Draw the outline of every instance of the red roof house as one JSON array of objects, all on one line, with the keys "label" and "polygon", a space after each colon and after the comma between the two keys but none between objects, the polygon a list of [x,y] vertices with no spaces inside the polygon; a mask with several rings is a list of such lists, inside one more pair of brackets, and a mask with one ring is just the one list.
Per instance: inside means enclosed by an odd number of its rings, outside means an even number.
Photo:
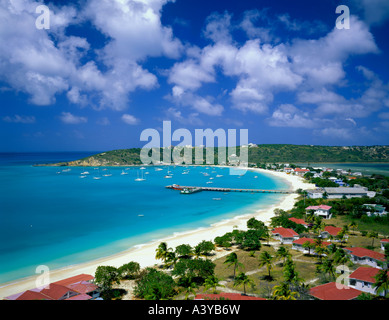
[{"label": "red roof house", "polygon": [[330,226],[326,226],[322,232],[321,233],[321,237],[323,238],[327,238],[331,236],[335,237],[341,232],[342,228],[338,227]]},{"label": "red roof house", "polygon": [[[374,286],[374,284],[376,281],[375,277],[378,273],[381,270],[377,268],[367,267],[362,266],[357,269],[352,273],[350,274],[349,279],[350,283],[350,287],[354,288],[361,291],[373,294],[377,294],[376,289]],[[389,278],[389,270],[387,273]],[[380,294],[383,295],[383,293]]]},{"label": "red roof house", "polygon": [[[293,244],[292,249],[293,249],[304,252],[306,250],[303,246],[304,243],[308,242],[312,244],[316,243],[315,242],[315,240],[310,238],[303,237],[293,241]],[[330,242],[322,241],[322,246],[325,247],[331,244]],[[310,252],[311,253],[315,254],[315,252],[313,248]]]},{"label": "red roof house", "polygon": [[273,236],[276,239],[281,241],[281,243],[291,243],[295,240],[299,238],[299,236],[293,229],[287,228],[279,227],[272,230]]},{"label": "red roof house", "polygon": [[382,262],[385,262],[385,255],[381,253],[375,251],[360,247],[349,247],[343,249],[350,254],[351,258],[352,261],[356,263],[363,264],[371,266],[375,268],[382,268],[381,265]]},{"label": "red roof house", "polygon": [[352,300],[358,297],[362,292],[358,290],[335,282],[329,283],[317,286],[310,289],[310,294],[314,297],[320,300]]},{"label": "red roof house", "polygon": [[231,300],[266,300],[268,299],[257,297],[251,296],[235,293],[225,293],[223,292],[219,294],[200,294],[196,295],[194,300],[218,300],[222,299]]},{"label": "red roof house", "polygon": [[305,221],[304,219],[300,219],[292,217],[290,218],[289,219],[289,220],[297,224],[303,225],[303,226],[307,228],[308,226],[308,225]]},{"label": "red roof house", "polygon": [[380,241],[381,245],[381,249],[384,250],[385,250],[385,245],[388,245],[389,243],[389,239],[381,239]]}]

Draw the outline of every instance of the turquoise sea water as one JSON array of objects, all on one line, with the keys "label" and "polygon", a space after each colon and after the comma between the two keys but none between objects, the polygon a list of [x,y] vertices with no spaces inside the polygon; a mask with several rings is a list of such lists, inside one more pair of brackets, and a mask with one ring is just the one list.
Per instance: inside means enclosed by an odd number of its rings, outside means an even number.
[{"label": "turquoise sea water", "polygon": [[[164,179],[169,167],[161,167],[163,171],[156,171],[153,166],[141,171],[139,167],[125,168],[70,168],[70,171],[64,171],[65,167],[33,167],[31,163],[78,159],[82,154],[63,154],[5,155],[0,156],[0,283],[13,281],[19,278],[34,275],[37,265],[46,265],[51,269],[59,268],[92,260],[120,252],[134,246],[158,239],[171,234],[208,226],[212,223],[238,215],[252,213],[254,208],[265,207],[280,200],[282,196],[274,194],[266,194],[203,192],[183,196],[177,191],[166,189],[165,186],[174,183],[184,185],[244,188],[283,189],[289,188],[284,181],[267,175],[249,172],[242,176],[229,174],[229,169],[207,167],[170,167],[173,179]],[[143,172],[144,182],[133,181]],[[91,173],[84,178],[79,178],[84,170]],[[181,174],[187,170],[189,174]],[[205,183],[212,180],[212,184]],[[97,180],[92,177],[102,178]]]}]

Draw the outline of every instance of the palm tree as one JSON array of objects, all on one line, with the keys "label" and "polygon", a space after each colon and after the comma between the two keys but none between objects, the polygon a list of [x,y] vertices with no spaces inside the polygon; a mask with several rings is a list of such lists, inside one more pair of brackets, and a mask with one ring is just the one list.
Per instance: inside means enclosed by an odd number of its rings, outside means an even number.
[{"label": "palm tree", "polygon": [[220,281],[215,275],[212,275],[207,278],[206,278],[204,282],[205,290],[206,291],[212,288],[213,289],[213,293],[217,293],[216,292],[217,287],[224,287],[223,285],[219,284],[219,280]]},{"label": "palm tree", "polygon": [[291,255],[288,249],[283,246],[281,246],[277,251],[277,256],[284,259],[283,262],[284,265],[286,260],[286,259],[291,256]]},{"label": "palm tree", "polygon": [[371,238],[372,238],[372,247],[374,247],[374,239],[377,238],[378,238],[378,233],[373,231],[371,231],[370,233],[369,231],[368,237]]},{"label": "palm tree", "polygon": [[330,277],[335,278],[335,267],[332,259],[326,257],[323,261],[319,268],[321,271],[322,272],[329,275]]},{"label": "palm tree", "polygon": [[321,262],[322,264],[322,257],[324,256],[321,256],[327,252],[327,249],[325,248],[321,245],[315,247],[315,251],[318,256],[320,264]]},{"label": "palm tree", "polygon": [[338,265],[343,265],[343,273],[344,271],[344,264],[348,262],[350,262],[350,258],[348,254],[342,249],[339,249],[335,252],[334,257],[334,262]]},{"label": "palm tree", "polygon": [[232,264],[234,267],[234,279],[235,281],[236,273],[237,268],[244,268],[243,264],[238,261],[238,258],[236,253],[234,251],[227,256],[225,261],[224,264],[228,264],[227,268],[228,266],[229,268]]},{"label": "palm tree", "polygon": [[169,253],[172,249],[168,247],[166,242],[161,242],[156,250],[156,254],[155,258],[163,260],[163,261],[165,264],[168,258],[169,254]]},{"label": "palm tree", "polygon": [[389,272],[387,269],[383,269],[379,271],[374,278],[376,280],[373,286],[377,290],[377,294],[380,294],[382,291],[385,298],[386,296],[389,291]]},{"label": "palm tree", "polygon": [[[166,260],[165,258],[166,266],[166,267],[175,266],[178,260],[178,258],[175,252],[171,251],[168,251],[166,254]],[[170,249],[169,249],[167,250],[172,250]]]},{"label": "palm tree", "polygon": [[296,292],[292,292],[289,287],[288,283],[284,282],[283,281],[280,285],[276,286],[274,286],[273,291],[272,297],[276,300],[296,300],[295,296],[299,294]]},{"label": "palm tree", "polygon": [[308,255],[312,254],[311,253],[311,248],[312,250],[314,246],[311,242],[307,241],[303,243],[302,246],[303,248],[308,250]]},{"label": "palm tree", "polygon": [[262,238],[266,240],[267,241],[267,245],[269,245],[270,238],[271,240],[272,238],[272,234],[268,228],[267,227],[264,231],[263,236],[262,234]]},{"label": "palm tree", "polygon": [[271,276],[270,272],[273,266],[273,262],[274,258],[268,251],[263,251],[259,257],[259,267],[266,266],[268,273],[268,277],[270,280]]},{"label": "palm tree", "polygon": [[236,278],[233,285],[234,287],[238,286],[243,285],[244,293],[245,295],[246,293],[246,285],[250,285],[253,289],[255,285],[253,280],[248,277],[245,273],[241,272]]},{"label": "palm tree", "polygon": [[198,285],[197,287],[196,283],[192,282],[188,282],[186,286],[184,287],[185,289],[185,300],[189,300],[189,295],[191,294],[195,296],[196,294],[195,288],[196,289],[198,289]]},{"label": "palm tree", "polygon": [[[358,225],[357,226],[356,222],[352,222],[347,226],[354,231],[357,229]],[[354,232],[353,234],[355,234]]]}]

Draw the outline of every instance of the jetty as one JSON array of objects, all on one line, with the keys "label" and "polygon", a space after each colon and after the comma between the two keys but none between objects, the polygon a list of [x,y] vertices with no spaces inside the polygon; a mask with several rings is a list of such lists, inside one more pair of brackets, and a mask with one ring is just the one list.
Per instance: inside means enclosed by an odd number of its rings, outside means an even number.
[{"label": "jetty", "polygon": [[[297,193],[297,191],[289,190],[277,190],[255,189],[248,189],[234,188],[212,187],[190,186],[185,186],[169,185],[165,187],[168,189],[181,190],[183,190],[181,189],[188,190],[205,191],[227,192],[237,192],[258,193],[271,193],[288,194]],[[190,193],[192,192],[187,192]]]}]

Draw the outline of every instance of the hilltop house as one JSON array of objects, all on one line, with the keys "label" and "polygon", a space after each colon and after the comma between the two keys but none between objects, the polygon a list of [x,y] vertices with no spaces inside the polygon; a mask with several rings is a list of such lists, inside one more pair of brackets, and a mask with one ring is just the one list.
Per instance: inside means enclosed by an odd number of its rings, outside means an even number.
[{"label": "hilltop house", "polygon": [[372,267],[382,269],[381,265],[385,262],[385,255],[381,253],[364,248],[360,247],[347,247],[349,248],[344,248],[345,251],[350,254],[352,262],[360,264],[368,265]]},{"label": "hilltop house", "polygon": [[273,237],[277,240],[280,240],[282,244],[290,244],[295,240],[299,238],[299,236],[293,229],[287,228],[279,227],[272,230]]},{"label": "hilltop house", "polygon": [[330,212],[332,207],[330,206],[324,205],[320,205],[318,206],[310,206],[305,209],[306,210],[306,214],[310,213],[310,211],[313,211],[314,215],[327,219],[330,219],[332,216],[331,212]]},{"label": "hilltop house", "polygon": [[[377,294],[377,290],[375,289],[373,285],[376,281],[374,277],[377,275],[380,270],[381,269],[369,267],[364,267],[362,266],[357,269],[349,275],[349,286],[352,288],[368,293],[376,295]],[[379,295],[383,296],[383,292]],[[389,275],[389,270],[388,272],[388,277]]]}]

